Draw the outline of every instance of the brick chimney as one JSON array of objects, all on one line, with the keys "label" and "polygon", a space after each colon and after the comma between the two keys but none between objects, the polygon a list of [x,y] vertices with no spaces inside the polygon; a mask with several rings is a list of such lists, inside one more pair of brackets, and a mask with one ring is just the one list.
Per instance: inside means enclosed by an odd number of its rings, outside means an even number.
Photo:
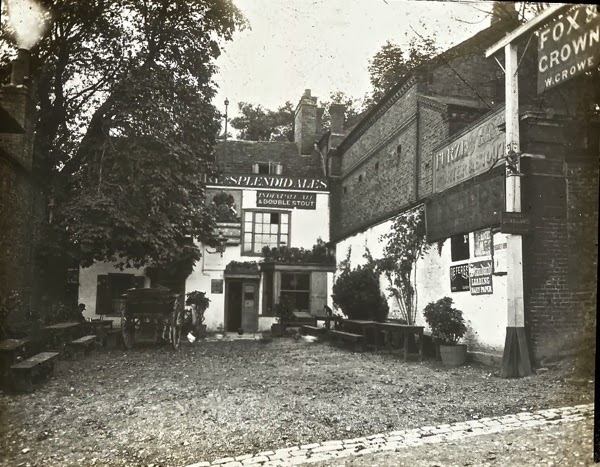
[{"label": "brick chimney", "polygon": [[341,135],[343,134],[345,119],[345,113],[346,107],[342,104],[334,103],[329,106],[329,112],[331,120],[331,133],[334,134]]},{"label": "brick chimney", "polygon": [[0,87],[0,104],[7,112],[24,130],[24,134],[0,133],[0,149],[17,163],[29,171],[32,167],[33,147],[33,119],[34,107],[28,86],[29,82],[29,74],[30,52],[24,49],[19,49],[17,58],[13,61],[12,66],[11,80],[10,84]]},{"label": "brick chimney", "polygon": [[294,140],[298,146],[302,155],[312,154],[317,132],[317,98],[311,95],[311,89],[306,89],[296,109],[294,125]]}]

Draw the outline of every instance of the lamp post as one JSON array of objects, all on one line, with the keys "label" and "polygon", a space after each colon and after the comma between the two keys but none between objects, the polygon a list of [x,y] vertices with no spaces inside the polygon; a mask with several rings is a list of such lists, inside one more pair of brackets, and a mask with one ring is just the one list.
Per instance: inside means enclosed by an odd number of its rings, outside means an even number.
[{"label": "lamp post", "polygon": [[227,152],[226,151],[227,136],[228,118],[228,110],[229,100],[226,98],[224,102],[225,108],[225,118],[224,135],[223,156],[223,161],[225,161]]},{"label": "lamp post", "polygon": [[219,234],[216,239],[217,244],[215,247],[215,251],[210,251],[207,249],[205,249],[206,252],[210,254],[220,254],[221,258],[222,257],[226,247],[227,240],[228,239],[224,236],[222,231],[219,231]]}]

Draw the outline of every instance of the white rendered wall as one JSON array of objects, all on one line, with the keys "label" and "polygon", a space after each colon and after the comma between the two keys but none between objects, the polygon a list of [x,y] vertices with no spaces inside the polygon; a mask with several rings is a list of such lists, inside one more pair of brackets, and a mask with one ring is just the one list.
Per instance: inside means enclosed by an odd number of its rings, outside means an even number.
[{"label": "white rendered wall", "polygon": [[[79,275],[79,280],[78,303],[82,303],[86,305],[84,315],[86,318],[93,319],[100,318],[95,314],[97,287],[97,279],[98,275],[113,273],[123,273],[132,274],[137,276],[144,275],[144,268],[126,268],[122,271],[114,267],[114,263],[110,262],[98,262],[87,268],[80,268]],[[147,276],[145,279],[145,287],[150,287],[150,280]]]},{"label": "white rendered wall", "polygon": [[[186,282],[186,293],[196,290],[205,292],[211,302],[205,314],[205,323],[209,330],[215,330],[220,325],[225,326],[225,288],[222,294],[211,294],[211,279],[224,279],[223,274],[226,266],[232,261],[244,262],[249,261],[261,262],[262,256],[242,255],[241,245],[232,245],[227,247],[223,255],[206,253],[206,246],[198,244],[203,256]],[[316,210],[290,209],[290,246],[310,249],[320,237],[324,242],[329,240],[329,193],[316,193]],[[256,206],[257,190],[244,189],[242,195],[242,210],[246,209],[275,210]],[[259,330],[269,330],[276,318],[260,316],[262,308],[262,284],[261,282],[259,296]],[[328,302],[331,302],[331,284],[333,275],[328,273]],[[210,252],[215,250],[209,247]]]},{"label": "white rendered wall", "polygon": [[[506,275],[493,275],[493,293],[489,295],[472,295],[469,291],[451,292],[450,283],[450,265],[466,264],[470,262],[491,259],[491,256],[474,257],[474,242],[473,233],[470,233],[470,260],[451,263],[450,238],[444,241],[440,254],[436,243],[432,244],[424,258],[417,262],[417,318],[417,324],[427,326],[423,316],[423,309],[428,303],[447,296],[453,299],[455,307],[461,310],[469,328],[465,341],[469,344],[469,350],[498,353],[503,351],[506,329]],[[367,261],[363,257],[366,247],[375,259],[383,257],[384,243],[380,242],[380,237],[390,229],[391,221],[386,222],[344,240],[336,245],[337,262],[345,260],[349,246],[351,250],[350,260],[352,268]],[[388,299],[390,310],[389,318],[398,317],[398,308],[394,299]],[[387,281],[381,277],[382,292],[387,288]],[[501,234],[495,234],[494,242],[503,241]]]}]

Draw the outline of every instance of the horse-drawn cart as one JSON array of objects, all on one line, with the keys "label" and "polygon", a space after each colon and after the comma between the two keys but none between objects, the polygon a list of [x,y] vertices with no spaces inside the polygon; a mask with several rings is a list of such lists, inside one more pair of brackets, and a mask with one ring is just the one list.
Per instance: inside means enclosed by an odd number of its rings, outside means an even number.
[{"label": "horse-drawn cart", "polygon": [[124,345],[128,350],[133,347],[136,333],[143,328],[153,330],[154,340],[157,343],[169,342],[176,351],[180,342],[183,317],[183,302],[182,295],[171,293],[168,289],[154,288],[128,289],[121,310],[121,327]]}]

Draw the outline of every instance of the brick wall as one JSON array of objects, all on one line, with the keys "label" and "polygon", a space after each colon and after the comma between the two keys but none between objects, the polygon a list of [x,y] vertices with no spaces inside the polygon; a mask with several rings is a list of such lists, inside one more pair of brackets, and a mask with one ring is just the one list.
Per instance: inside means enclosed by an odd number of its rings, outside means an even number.
[{"label": "brick wall", "polygon": [[525,317],[534,361],[561,354],[574,348],[585,332],[594,329],[596,295],[598,196],[598,148],[582,149],[581,145],[572,145],[558,127],[545,128],[540,126],[525,129],[527,138],[526,151],[545,154],[547,160],[524,163],[524,172],[529,174],[523,178],[523,209],[530,214],[534,223],[534,232],[524,238]]},{"label": "brick wall", "polygon": [[418,191],[421,198],[429,196],[432,192],[433,164],[433,157],[434,149],[443,141],[449,137],[449,127],[446,113],[422,103],[419,104],[420,141],[421,146],[420,150],[419,185]]}]

